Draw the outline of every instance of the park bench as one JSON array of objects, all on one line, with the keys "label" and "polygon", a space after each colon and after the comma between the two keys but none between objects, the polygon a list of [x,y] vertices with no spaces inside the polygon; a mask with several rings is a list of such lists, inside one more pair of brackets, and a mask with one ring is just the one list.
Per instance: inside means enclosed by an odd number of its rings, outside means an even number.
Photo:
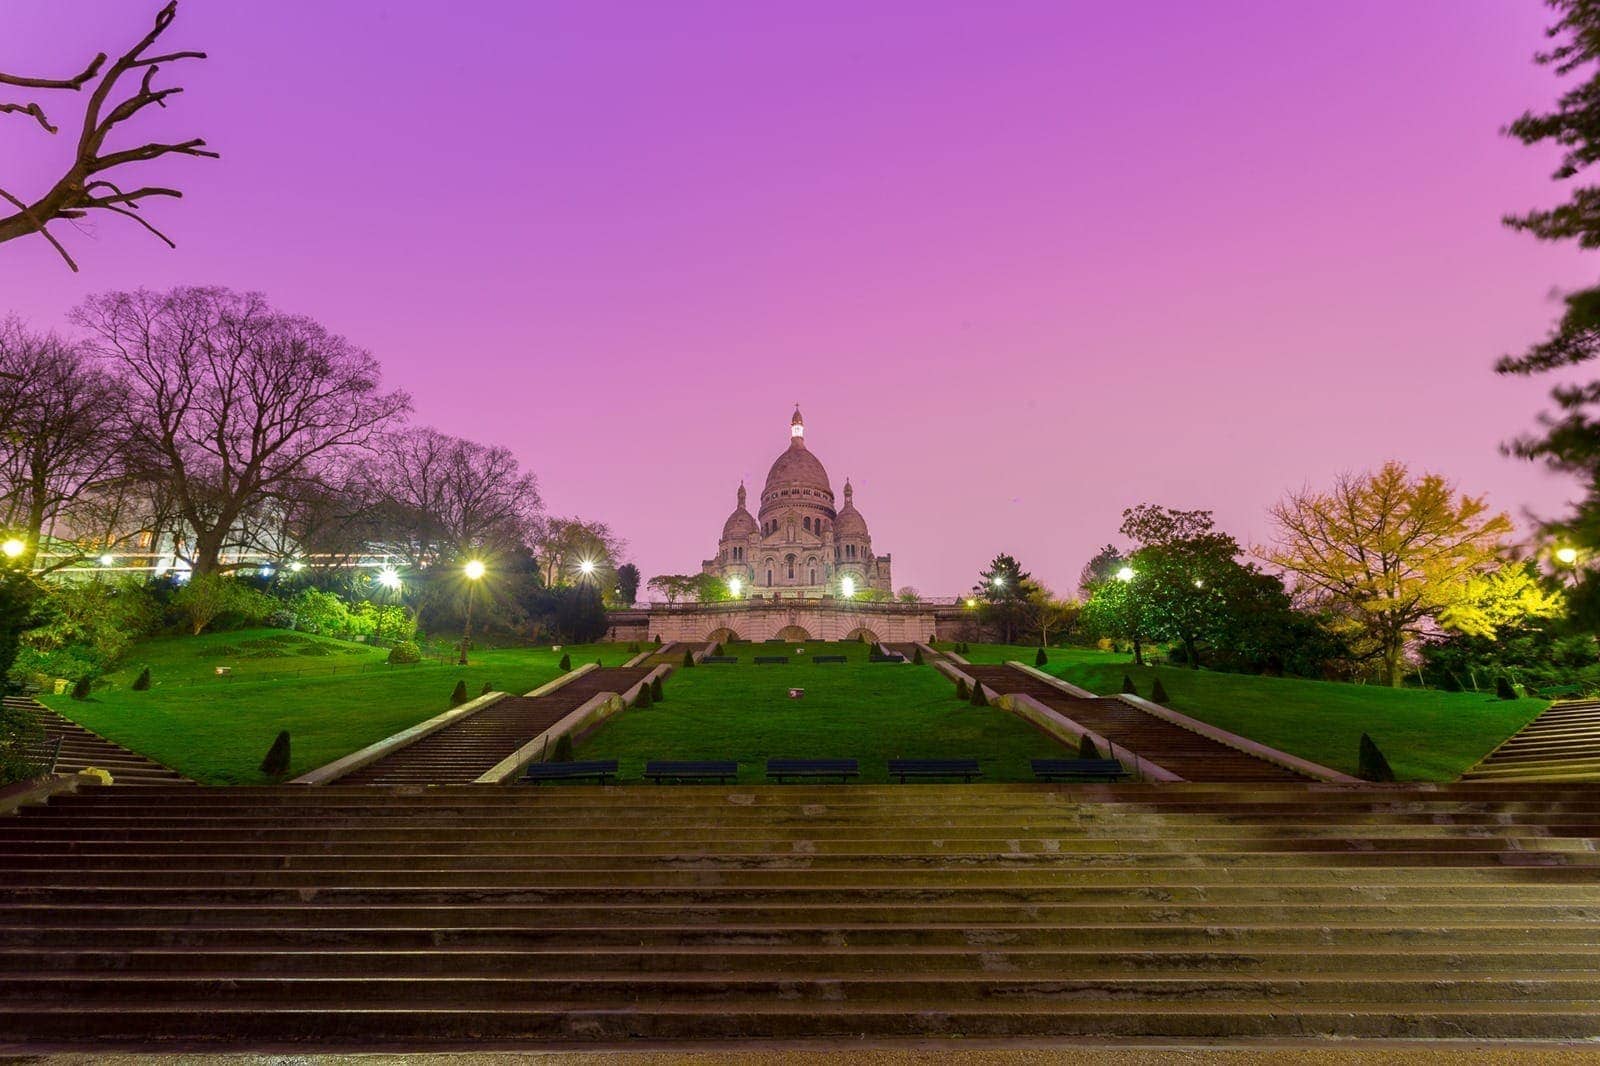
[{"label": "park bench", "polygon": [[524,783],[538,783],[549,781],[592,779],[603,785],[618,772],[618,760],[582,762],[555,762],[533,763],[528,766],[522,779]]},{"label": "park bench", "polygon": [[737,761],[648,761],[643,776],[659,784],[665,781],[679,782],[716,780],[720,784],[737,777]]},{"label": "park bench", "polygon": [[876,663],[902,663],[906,661],[904,655],[897,653],[892,653],[880,654],[874,653],[869,656],[869,661]]},{"label": "park bench", "polygon": [[1035,779],[1042,781],[1116,781],[1130,776],[1117,759],[1034,759],[1030,762]]},{"label": "park bench", "polygon": [[833,655],[815,655],[811,658],[814,664],[835,663],[846,663],[849,659],[844,655]]},{"label": "park bench", "polygon": [[786,778],[839,778],[840,783],[845,783],[851,778],[859,776],[858,760],[854,759],[769,759],[766,764],[766,776],[782,784]]},{"label": "park bench", "polygon": [[761,656],[757,655],[754,659],[755,664],[759,665],[768,664],[785,664],[789,662],[789,656]]},{"label": "park bench", "polygon": [[703,664],[738,664],[738,656],[720,655],[708,656],[699,661]]},{"label": "park bench", "polygon": [[968,784],[975,777],[982,777],[976,758],[956,759],[892,759],[888,761],[888,775],[897,778],[902,785],[909,778],[927,778],[960,777]]}]

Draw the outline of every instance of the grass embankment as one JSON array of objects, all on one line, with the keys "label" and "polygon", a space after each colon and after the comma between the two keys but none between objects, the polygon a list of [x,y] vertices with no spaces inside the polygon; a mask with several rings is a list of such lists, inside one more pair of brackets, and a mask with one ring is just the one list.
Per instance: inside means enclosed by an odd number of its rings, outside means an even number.
[{"label": "grass embankment", "polygon": [[[740,782],[762,782],[767,758],[858,758],[864,783],[885,783],[887,758],[978,757],[986,781],[1030,781],[1029,758],[1066,756],[1065,749],[1010,714],[993,707],[975,707],[955,697],[953,685],[930,666],[867,662],[868,648],[858,643],[809,642],[798,656],[793,645],[729,644],[724,651],[740,658],[739,664],[707,665],[675,671],[665,683],[665,701],[613,717],[577,746],[575,759],[618,759],[623,779],[638,779],[646,759],[736,759],[740,764]],[[789,654],[789,664],[754,666],[755,655]],[[814,665],[811,655],[846,654],[847,663]],[[789,699],[790,687],[805,688],[804,698]]]},{"label": "grass embankment", "polygon": [[[547,648],[501,648],[474,650],[469,667],[429,660],[408,666],[387,666],[385,649],[279,630],[263,629],[203,635],[159,637],[142,643],[82,701],[65,696],[42,696],[47,705],[99,734],[209,785],[266,783],[257,768],[279,730],[291,732],[291,775],[308,771],[447,709],[456,680],[463,678],[472,697],[488,682],[498,691],[526,692],[558,676],[561,653]],[[574,667],[599,659],[616,666],[630,656],[623,644],[568,646]],[[132,691],[132,682],[146,664],[152,671],[152,688]],[[224,678],[215,673],[220,665],[232,671]]]},{"label": "grass embankment", "polygon": [[[1046,672],[1100,694],[1120,692],[1124,674],[1132,678],[1140,694],[1149,697],[1155,679],[1160,677],[1171,708],[1254,740],[1346,773],[1356,773],[1360,733],[1369,732],[1401,780],[1450,782],[1544,709],[1546,701],[1530,699],[1502,701],[1490,693],[1464,693],[1222,673],[1171,666],[1133,667],[1124,654],[1087,649],[1051,648]],[[966,657],[974,662],[1034,661],[1035,648],[974,644]]]}]

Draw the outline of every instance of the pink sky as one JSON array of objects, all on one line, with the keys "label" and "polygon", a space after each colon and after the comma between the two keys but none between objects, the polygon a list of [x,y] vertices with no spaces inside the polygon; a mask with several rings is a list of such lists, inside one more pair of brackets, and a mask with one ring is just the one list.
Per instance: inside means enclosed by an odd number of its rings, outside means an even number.
[{"label": "pink sky", "polygon": [[[166,72],[188,91],[140,130],[206,137],[225,158],[151,164],[147,177],[180,185],[187,199],[150,208],[180,246],[174,253],[115,217],[64,236],[85,269],[73,276],[40,239],[0,246],[0,310],[52,327],[88,292],[204,282],[258,290],[369,347],[416,400],[419,421],[514,449],[539,476],[549,508],[610,521],[645,574],[693,570],[711,552],[741,476],[755,488],[785,444],[792,403],[804,405],[810,443],[839,485],[849,475],[879,551],[893,552],[896,584],[954,595],[1003,549],[1062,592],[1136,502],[1215,510],[1221,525],[1248,543],[1268,537],[1265,508],[1285,490],[1395,457],[1445,473],[1509,511],[1558,508],[1568,487],[1495,448],[1531,422],[1547,385],[1495,378],[1491,361],[1546,331],[1553,289],[1592,280],[1592,263],[1500,228],[1501,213],[1554,199],[1551,158],[1497,136],[1503,122],[1554,95],[1552,76],[1529,62],[1549,12],[1533,0],[1351,0],[1326,6],[1301,3],[625,3],[185,0],[167,43],[212,54]],[[141,35],[159,0],[54,0],[3,0],[0,69],[61,76]],[[36,195],[63,147],[17,117],[0,123],[0,186]]]}]

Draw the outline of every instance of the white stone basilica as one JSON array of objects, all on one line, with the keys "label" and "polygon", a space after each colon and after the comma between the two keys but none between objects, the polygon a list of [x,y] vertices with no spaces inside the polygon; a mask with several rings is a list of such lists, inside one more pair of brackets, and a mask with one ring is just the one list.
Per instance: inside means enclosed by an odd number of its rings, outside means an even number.
[{"label": "white stone basilica", "polygon": [[867,523],[853,503],[853,488],[847,479],[843,487],[843,506],[837,509],[827,470],[806,445],[802,416],[797,405],[791,421],[789,447],[773,462],[761,493],[758,514],[753,517],[746,507],[746,487],[739,485],[736,508],[723,525],[716,558],[703,562],[703,571],[726,581],[736,597],[766,597],[788,599],[859,598],[870,590],[887,595],[893,593],[889,554],[873,554]]}]

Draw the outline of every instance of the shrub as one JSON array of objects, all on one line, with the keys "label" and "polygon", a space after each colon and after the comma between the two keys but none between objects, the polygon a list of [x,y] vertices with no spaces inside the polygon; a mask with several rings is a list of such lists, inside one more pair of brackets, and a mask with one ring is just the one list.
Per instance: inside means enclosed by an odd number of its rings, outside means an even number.
[{"label": "shrub", "polygon": [[574,761],[573,744],[570,733],[564,733],[557,740],[550,761],[566,763]]},{"label": "shrub", "polygon": [[1509,679],[1504,675],[1499,675],[1496,679],[1496,694],[1499,699],[1506,700],[1514,700],[1518,698],[1517,694]]},{"label": "shrub", "polygon": [[632,641],[628,646],[628,650],[630,653],[637,654],[641,652],[641,646],[639,641]]},{"label": "shrub", "polygon": [[652,702],[652,694],[649,684],[640,684],[639,689],[634,706],[638,708],[649,707]]},{"label": "shrub", "polygon": [[151,672],[149,667],[145,666],[131,685],[132,690],[137,691],[146,691],[150,689],[151,685]]},{"label": "shrub", "polygon": [[450,697],[450,707],[458,706],[466,702],[468,698],[468,693],[465,680],[463,679],[458,681]]},{"label": "shrub", "polygon": [[964,677],[958,677],[956,681],[956,691],[958,698],[965,700],[970,699],[971,692],[967,682]]},{"label": "shrub", "polygon": [[70,695],[74,700],[85,700],[89,698],[91,687],[91,679],[86,676],[79,678],[72,687]]},{"label": "shrub", "polygon": [[1372,782],[1391,782],[1396,780],[1393,770],[1375,743],[1367,733],[1363,732],[1359,742],[1358,765],[1358,775],[1361,779]]},{"label": "shrub", "polygon": [[280,777],[288,772],[291,751],[290,742],[290,735],[287,729],[279,732],[259,767],[262,773],[272,777]]},{"label": "shrub", "polygon": [[707,654],[719,656],[723,654],[722,646],[720,642],[716,643],[713,643]]},{"label": "shrub", "polygon": [[1137,689],[1133,681],[1129,675],[1125,673],[1123,676],[1120,692],[1124,694],[1137,694]]},{"label": "shrub", "polygon": [[1035,667],[1044,667],[1048,662],[1048,656],[1044,647],[1040,646],[1037,650],[1035,657]]},{"label": "shrub", "polygon": [[1164,705],[1168,703],[1169,697],[1161,681],[1158,677],[1154,682],[1150,698],[1153,702]]},{"label": "shrub", "polygon": [[34,746],[44,738],[44,732],[37,719],[20,704],[0,705],[0,785],[35,776],[42,768],[35,760]]},{"label": "shrub", "polygon": [[491,683],[487,681],[485,681],[480,691],[480,696],[490,694],[493,690]]},{"label": "shrub", "polygon": [[973,706],[986,707],[990,705],[983,686],[980,681],[972,686],[970,701]]},{"label": "shrub", "polygon": [[914,648],[912,659],[913,664],[918,665],[923,665],[925,661],[923,655],[920,644]]},{"label": "shrub", "polygon": [[682,665],[685,667],[692,667],[696,665],[691,648],[685,648]]},{"label": "shrub", "polygon": [[572,664],[570,654],[564,652],[558,664],[560,671],[567,672],[572,669]]},{"label": "shrub", "polygon": [[1102,757],[1097,747],[1090,736],[1086,733],[1081,736],[1078,751],[1078,758],[1086,760],[1097,760]]},{"label": "shrub", "polygon": [[399,641],[390,650],[387,657],[387,662],[392,665],[406,665],[419,663],[422,659],[420,646],[411,641]]},{"label": "shrub", "polygon": [[658,675],[652,681],[650,685],[652,703],[662,702],[664,696],[664,688],[662,678]]}]

